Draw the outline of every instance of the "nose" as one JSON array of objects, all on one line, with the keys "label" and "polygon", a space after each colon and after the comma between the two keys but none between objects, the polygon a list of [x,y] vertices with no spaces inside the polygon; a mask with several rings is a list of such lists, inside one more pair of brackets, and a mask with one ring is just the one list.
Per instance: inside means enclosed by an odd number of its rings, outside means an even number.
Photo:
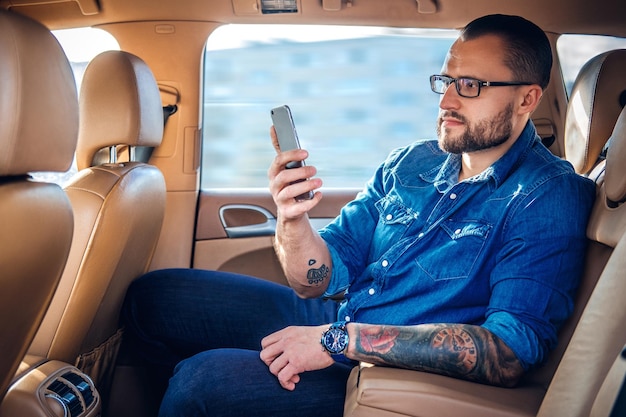
[{"label": "nose", "polygon": [[460,105],[460,96],[456,90],[456,85],[453,83],[451,83],[440,97],[440,101],[439,106],[442,110],[453,109],[457,109]]}]

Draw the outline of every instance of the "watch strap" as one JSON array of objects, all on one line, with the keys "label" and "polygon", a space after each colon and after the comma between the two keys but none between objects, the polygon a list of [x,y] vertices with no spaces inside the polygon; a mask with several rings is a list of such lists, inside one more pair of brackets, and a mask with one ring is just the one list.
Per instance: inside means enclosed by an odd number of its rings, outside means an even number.
[{"label": "watch strap", "polygon": [[330,329],[337,328],[342,330],[346,330],[347,321],[343,320],[345,321],[338,321],[331,324]]}]

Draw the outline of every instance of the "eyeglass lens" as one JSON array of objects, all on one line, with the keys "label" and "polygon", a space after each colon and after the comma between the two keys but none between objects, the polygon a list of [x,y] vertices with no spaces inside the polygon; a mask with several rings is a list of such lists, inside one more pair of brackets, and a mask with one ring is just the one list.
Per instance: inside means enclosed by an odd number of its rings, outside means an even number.
[{"label": "eyeglass lens", "polygon": [[469,78],[462,78],[456,79],[444,76],[433,76],[431,79],[431,87],[434,93],[443,94],[452,83],[454,83],[458,94],[465,97],[477,97],[480,92],[480,82],[477,80]]}]

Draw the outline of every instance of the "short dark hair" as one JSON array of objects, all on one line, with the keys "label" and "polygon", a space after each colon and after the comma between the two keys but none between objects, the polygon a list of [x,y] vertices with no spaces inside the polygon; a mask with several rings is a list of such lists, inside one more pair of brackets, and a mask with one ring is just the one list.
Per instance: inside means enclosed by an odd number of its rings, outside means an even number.
[{"label": "short dark hair", "polygon": [[498,14],[494,14],[478,18],[469,23],[461,32],[459,38],[464,41],[474,39],[484,35],[495,35],[500,37],[507,46],[505,64],[513,73],[517,81],[531,82],[540,85],[543,90],[549,83],[552,64],[552,50],[548,39],[544,31],[535,24],[521,17]]}]

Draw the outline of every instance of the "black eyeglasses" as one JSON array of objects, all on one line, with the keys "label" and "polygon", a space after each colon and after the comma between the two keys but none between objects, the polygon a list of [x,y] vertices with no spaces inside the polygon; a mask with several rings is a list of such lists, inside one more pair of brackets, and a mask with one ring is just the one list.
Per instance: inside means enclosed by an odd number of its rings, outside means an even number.
[{"label": "black eyeglasses", "polygon": [[481,87],[502,86],[510,86],[531,85],[535,83],[527,82],[504,82],[482,81],[477,79],[464,77],[460,78],[454,78],[442,75],[430,75],[430,82],[432,91],[438,94],[444,94],[450,85],[454,83],[458,94],[463,97],[470,98],[474,98],[480,96]]}]

